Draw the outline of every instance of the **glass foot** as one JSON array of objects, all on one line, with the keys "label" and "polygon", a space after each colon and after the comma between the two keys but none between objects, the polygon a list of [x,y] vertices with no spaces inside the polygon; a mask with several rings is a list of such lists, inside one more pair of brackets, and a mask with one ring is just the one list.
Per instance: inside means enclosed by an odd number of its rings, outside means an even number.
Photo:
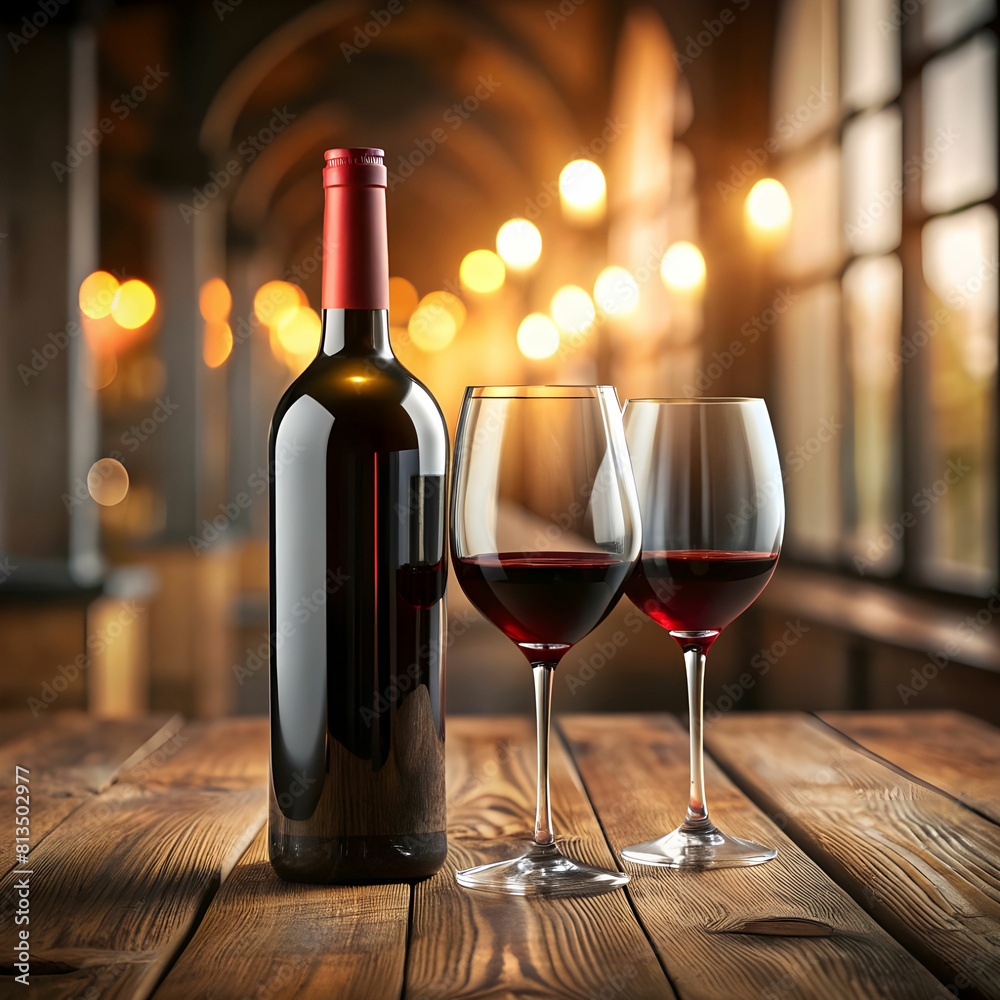
[{"label": "glass foot", "polygon": [[457,871],[456,879],[460,885],[470,888],[504,894],[527,896],[587,896],[607,892],[627,883],[631,877],[627,874],[588,866],[562,855],[555,845],[546,846],[532,845],[526,854],[520,857]]},{"label": "glass foot", "polygon": [[653,840],[629,846],[622,851],[622,858],[640,864],[695,869],[747,866],[763,863],[776,857],[776,850],[745,840],[729,836],[710,824],[702,829],[686,829],[683,825],[670,833]]}]

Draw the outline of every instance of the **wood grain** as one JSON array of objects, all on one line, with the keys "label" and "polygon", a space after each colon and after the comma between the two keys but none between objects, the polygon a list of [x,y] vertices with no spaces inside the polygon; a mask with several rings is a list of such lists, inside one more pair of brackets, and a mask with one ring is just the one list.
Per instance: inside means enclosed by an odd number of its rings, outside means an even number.
[{"label": "wood grain", "polygon": [[[778,848],[778,858],[761,866],[690,872],[625,863],[633,877],[627,890],[682,1000],[732,1000],[741,996],[773,1000],[799,998],[941,998],[951,995],[737,789],[711,762],[707,762],[708,801],[715,822],[726,832]],[[564,716],[558,720],[614,850],[669,832],[683,819],[689,769],[687,732],[669,716]]]},{"label": "wood grain", "polygon": [[823,721],[898,767],[948,793],[1000,823],[1000,730],[967,714],[951,711],[902,711],[885,713],[833,712],[817,713]]},{"label": "wood grain", "polygon": [[948,986],[964,996],[1000,998],[1000,827],[950,798],[919,783],[867,755],[814,718],[799,714],[730,715],[719,720],[707,731],[707,746],[739,785],[768,812],[782,818],[786,832],[886,928]]},{"label": "wood grain", "polygon": [[266,830],[262,830],[213,900],[197,932],[154,996],[156,1000],[233,1000],[261,996],[271,1000],[304,996],[391,1000],[397,1000],[402,990],[410,893],[409,885],[361,886],[317,886],[282,882],[274,873],[267,858]]},{"label": "wood grain", "polygon": [[[30,855],[31,995],[49,998],[100,996],[102,1000],[147,998],[195,926],[208,900],[262,827],[267,760],[266,719],[247,722],[198,724],[182,729],[150,753],[132,761],[114,784],[80,804]],[[9,975],[15,927],[8,911],[0,919],[1,971]],[[0,900],[10,907],[22,865],[0,880]],[[21,989],[4,976],[0,989]]]},{"label": "wood grain", "polygon": [[[405,1000],[454,1000],[458,998],[566,998],[625,997],[642,1000],[675,996],[622,890],[587,899],[542,899],[491,895],[459,887],[454,878],[455,869],[516,856],[524,851],[531,836],[534,816],[535,768],[534,726],[528,719],[454,718],[448,722],[449,854],[444,870],[414,888],[413,918],[406,981]],[[596,817],[565,751],[553,734],[551,788],[557,838],[567,853],[590,864],[619,868],[605,842]]]},{"label": "wood grain", "polygon": [[172,736],[181,726],[180,718],[161,715],[132,720],[100,720],[73,710],[33,718],[30,713],[10,714],[0,721],[0,821],[11,834],[0,838],[0,874],[7,872],[15,861],[13,825],[15,802],[15,766],[28,767],[30,794],[30,843],[33,848],[73,811],[112,783],[119,772]]}]

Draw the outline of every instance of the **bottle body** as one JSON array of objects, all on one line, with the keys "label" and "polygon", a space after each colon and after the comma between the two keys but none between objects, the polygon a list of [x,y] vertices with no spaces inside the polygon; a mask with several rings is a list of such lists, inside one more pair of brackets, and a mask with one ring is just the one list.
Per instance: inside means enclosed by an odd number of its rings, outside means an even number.
[{"label": "bottle body", "polygon": [[380,882],[424,878],[440,868],[446,854],[444,764],[444,673],[446,553],[445,518],[448,436],[441,412],[427,389],[399,364],[389,348],[387,311],[380,308],[323,308],[323,343],[317,358],[288,389],[276,408],[269,439],[270,527],[271,754],[268,825],[271,863],[279,875],[294,882]]}]

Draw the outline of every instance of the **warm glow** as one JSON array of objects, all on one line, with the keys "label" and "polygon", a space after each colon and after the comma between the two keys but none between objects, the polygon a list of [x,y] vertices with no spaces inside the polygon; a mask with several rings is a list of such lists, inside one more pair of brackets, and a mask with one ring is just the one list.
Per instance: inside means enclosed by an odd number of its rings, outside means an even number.
[{"label": "warm glow", "polygon": [[540,360],[552,356],[559,347],[560,339],[559,329],[550,317],[541,313],[533,313],[524,318],[517,331],[517,345],[522,354],[529,359]]},{"label": "warm glow", "polygon": [[232,330],[227,322],[210,322],[205,325],[203,340],[203,358],[206,365],[211,368],[216,368],[222,365],[230,355],[233,347],[233,339]]},{"label": "warm glow", "polygon": [[199,293],[199,307],[202,317],[206,322],[219,324],[223,323],[228,319],[232,305],[232,297],[226,282],[220,278],[213,278],[203,284]]},{"label": "warm glow", "polygon": [[96,271],[87,276],[81,283],[78,296],[80,309],[85,316],[94,319],[100,319],[110,315],[114,298],[120,286],[118,279],[108,272],[104,271]]},{"label": "warm glow", "polygon": [[505,265],[498,255],[489,250],[482,249],[473,251],[466,255],[460,266],[460,279],[464,287],[478,293],[485,294],[494,292],[503,285],[505,278]]},{"label": "warm glow", "polygon": [[705,261],[699,249],[693,243],[682,241],[673,244],[668,248],[661,261],[660,270],[661,278],[667,287],[676,291],[689,292],[698,289],[703,285],[706,274]]},{"label": "warm glow", "polygon": [[156,309],[156,298],[149,285],[139,279],[131,279],[122,284],[113,297],[111,308],[111,316],[117,324],[126,329],[136,329],[148,323]]},{"label": "warm glow", "polygon": [[93,464],[87,475],[87,485],[89,493],[96,502],[104,506],[114,506],[124,499],[128,491],[129,481],[127,472],[122,464],[115,459],[103,458]]},{"label": "warm glow", "polygon": [[560,329],[572,334],[581,334],[590,329],[596,319],[596,310],[593,302],[585,290],[575,285],[567,285],[557,291],[551,300],[550,307],[551,316]]},{"label": "warm glow", "polygon": [[255,315],[259,321],[273,327],[278,326],[301,306],[308,306],[308,300],[301,288],[293,283],[279,280],[273,280],[267,282],[260,287],[254,297],[253,306]]},{"label": "warm glow", "polygon": [[277,338],[282,348],[296,359],[311,358],[317,354],[320,344],[322,323],[318,313],[308,306],[300,306],[293,311],[283,313],[281,321],[275,327]]},{"label": "warm glow", "polygon": [[609,266],[600,273],[594,284],[594,299],[598,307],[608,315],[617,317],[629,315],[637,308],[639,301],[639,287],[637,281],[627,269],[619,266]]},{"label": "warm glow", "polygon": [[497,252],[507,266],[516,271],[529,270],[538,260],[542,249],[542,240],[540,232],[535,225],[526,219],[516,218],[505,222],[499,229],[496,240]]},{"label": "warm glow", "polygon": [[116,355],[109,351],[91,352],[87,375],[85,381],[88,387],[94,390],[101,390],[107,388],[114,380],[118,372],[118,364]]},{"label": "warm glow", "polygon": [[412,342],[422,350],[430,352],[442,350],[450,344],[464,323],[466,316],[465,306],[457,296],[445,291],[436,291],[430,293],[422,299],[408,322],[408,331]]},{"label": "warm glow", "polygon": [[388,281],[389,303],[389,321],[391,326],[404,326],[417,307],[419,298],[417,291],[413,284],[403,277],[390,277]]},{"label": "warm glow", "polygon": [[563,211],[568,218],[581,223],[592,223],[603,217],[606,205],[606,183],[603,173],[598,165],[590,160],[581,159],[572,161],[563,168],[559,178],[559,188]]},{"label": "warm glow", "polygon": [[750,190],[745,203],[746,216],[751,226],[764,233],[771,234],[779,233],[787,229],[791,219],[792,209],[791,202],[785,187],[778,181],[771,178],[759,180]]}]

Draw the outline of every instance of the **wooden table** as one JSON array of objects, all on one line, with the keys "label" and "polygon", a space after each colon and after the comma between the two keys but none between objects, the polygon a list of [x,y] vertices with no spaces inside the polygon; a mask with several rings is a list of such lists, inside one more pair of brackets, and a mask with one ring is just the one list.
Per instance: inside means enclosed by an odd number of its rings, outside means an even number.
[{"label": "wooden table", "polygon": [[[267,723],[257,718],[185,724],[180,718],[100,722],[78,714],[0,717],[0,866],[0,996],[7,997],[277,1000],[287,998],[447,1000],[451,998],[683,998],[687,1000],[1000,997],[1000,731],[957,713],[729,715],[707,729],[709,801],[720,826],[778,847],[778,860],[759,867],[690,873],[632,866],[628,889],[589,899],[534,900],[476,894],[455,885],[454,868],[511,855],[529,834],[534,792],[533,723],[522,718],[450,718],[447,726],[451,855],[441,874],[417,886],[319,887],[282,883],[268,867],[264,834]],[[678,822],[687,789],[686,734],[670,716],[565,716],[558,721],[551,760],[556,828],[569,851],[594,864],[612,865],[624,845],[667,830]],[[30,985],[27,990],[12,979],[19,873],[14,867],[15,765],[30,769]]]}]

